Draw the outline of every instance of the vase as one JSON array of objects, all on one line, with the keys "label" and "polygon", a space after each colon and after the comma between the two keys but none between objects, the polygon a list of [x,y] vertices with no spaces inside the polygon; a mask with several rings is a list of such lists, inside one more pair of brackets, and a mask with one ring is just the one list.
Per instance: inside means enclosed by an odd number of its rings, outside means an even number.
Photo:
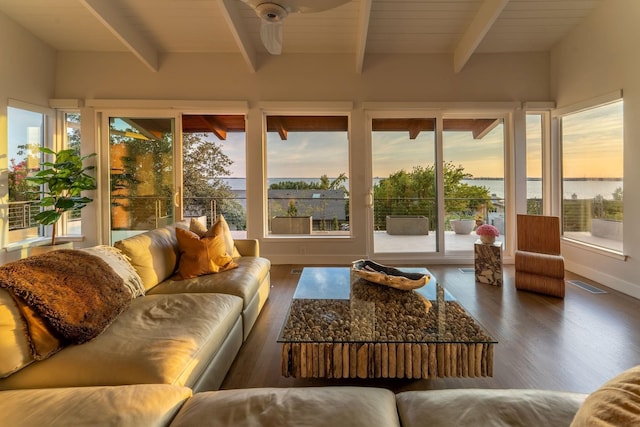
[{"label": "vase", "polygon": [[493,244],[495,241],[496,237],[492,235],[481,235],[480,238],[481,242],[485,244]]}]

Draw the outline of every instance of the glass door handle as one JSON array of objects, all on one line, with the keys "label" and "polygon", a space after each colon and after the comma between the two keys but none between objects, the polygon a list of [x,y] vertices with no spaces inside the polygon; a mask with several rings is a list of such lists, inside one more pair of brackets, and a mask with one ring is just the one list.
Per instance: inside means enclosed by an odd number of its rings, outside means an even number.
[{"label": "glass door handle", "polygon": [[179,205],[180,194],[180,190],[179,188],[174,192],[174,195],[173,199],[174,207],[179,207],[180,203]]}]

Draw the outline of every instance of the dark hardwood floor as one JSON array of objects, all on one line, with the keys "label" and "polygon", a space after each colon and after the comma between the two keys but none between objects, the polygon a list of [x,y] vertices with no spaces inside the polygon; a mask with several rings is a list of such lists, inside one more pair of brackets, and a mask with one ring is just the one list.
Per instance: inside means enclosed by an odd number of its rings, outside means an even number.
[{"label": "dark hardwood floor", "polygon": [[335,385],[355,385],[384,387],[396,392],[408,390],[459,388],[532,388],[589,393],[620,372],[640,363],[640,300],[567,272],[567,280],[578,279],[608,292],[596,295],[567,282],[565,300],[514,290],[514,266],[505,266],[504,287],[476,284],[473,273],[463,273],[458,269],[463,266],[441,265],[428,267],[432,273],[484,327],[498,342],[495,348],[494,376],[487,378],[453,378],[418,380],[394,379],[354,379],[346,380],[285,378],[281,376],[280,346],[276,341],[285,317],[302,268],[297,265],[275,265],[271,271],[272,288],[270,297],[250,335],[241,350],[222,385],[223,389],[242,388]]}]

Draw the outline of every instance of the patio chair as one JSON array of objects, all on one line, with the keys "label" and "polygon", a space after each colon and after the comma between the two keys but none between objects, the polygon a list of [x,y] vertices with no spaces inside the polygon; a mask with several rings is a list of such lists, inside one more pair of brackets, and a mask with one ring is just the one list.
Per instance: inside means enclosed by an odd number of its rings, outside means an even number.
[{"label": "patio chair", "polygon": [[560,249],[560,225],[558,217],[534,215],[517,215],[517,249],[515,253],[515,285],[516,289],[544,294],[564,299],[565,292],[564,271],[564,261]]}]

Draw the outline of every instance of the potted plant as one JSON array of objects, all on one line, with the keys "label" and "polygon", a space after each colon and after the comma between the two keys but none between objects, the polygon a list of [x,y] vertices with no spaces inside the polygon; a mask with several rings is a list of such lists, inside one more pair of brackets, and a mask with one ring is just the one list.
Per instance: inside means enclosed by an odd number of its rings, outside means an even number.
[{"label": "potted plant", "polygon": [[52,156],[52,161],[42,161],[42,169],[33,176],[26,179],[30,182],[40,186],[40,191],[33,192],[41,195],[39,206],[46,208],[34,217],[35,221],[42,225],[52,225],[51,238],[51,246],[56,246],[57,223],[65,212],[81,209],[94,200],[82,195],[82,191],[97,189],[96,179],[85,172],[92,170],[95,166],[83,166],[83,161],[96,155],[95,153],[81,157],[75,149],[66,149],[56,152],[50,149],[41,147],[39,151]]}]

